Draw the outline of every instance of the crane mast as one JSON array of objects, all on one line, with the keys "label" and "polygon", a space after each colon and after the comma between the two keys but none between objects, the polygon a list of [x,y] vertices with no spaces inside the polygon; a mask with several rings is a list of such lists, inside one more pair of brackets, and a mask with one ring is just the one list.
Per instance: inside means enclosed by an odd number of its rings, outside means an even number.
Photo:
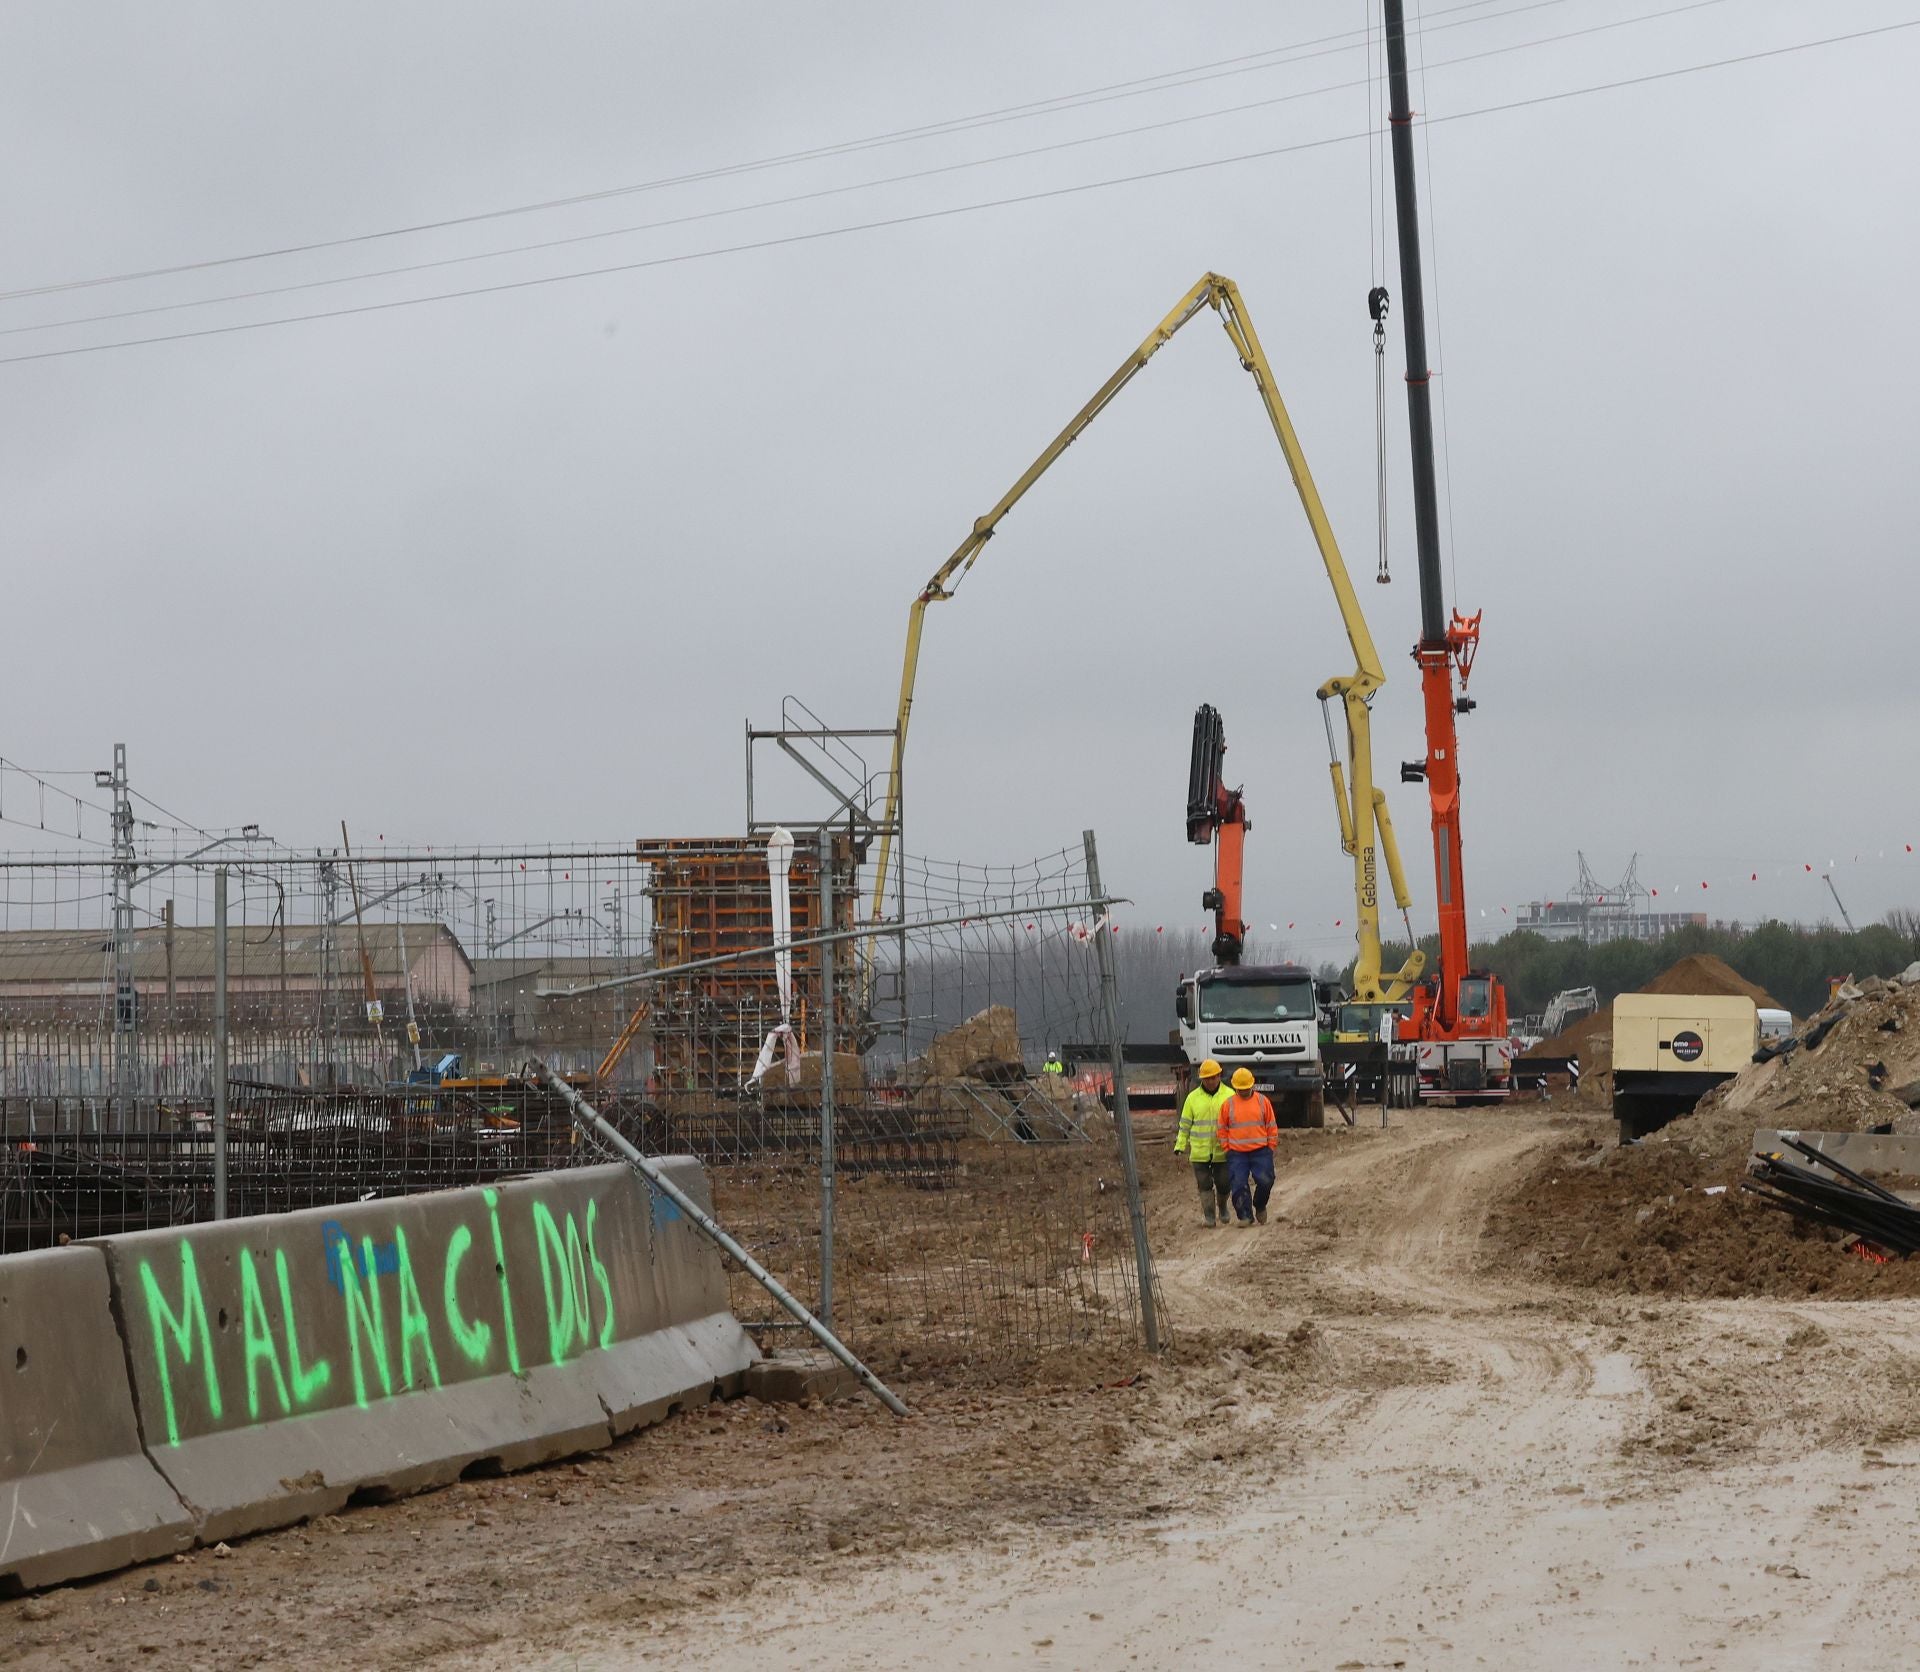
[{"label": "crane mast", "polygon": [[[1432,1039],[1505,1037],[1505,993],[1496,979],[1475,975],[1474,1003],[1462,1006],[1462,984],[1470,978],[1461,835],[1461,793],[1455,716],[1475,707],[1465,692],[1479,638],[1480,618],[1447,611],[1441,576],[1434,448],[1403,0],[1383,0],[1395,201],[1421,616],[1420,636],[1414,654],[1420,672],[1427,744],[1426,759],[1403,765],[1402,780],[1427,782],[1434,852],[1440,955],[1438,970],[1417,988],[1409,1037]],[[1458,670],[1460,694],[1453,687]]]}]

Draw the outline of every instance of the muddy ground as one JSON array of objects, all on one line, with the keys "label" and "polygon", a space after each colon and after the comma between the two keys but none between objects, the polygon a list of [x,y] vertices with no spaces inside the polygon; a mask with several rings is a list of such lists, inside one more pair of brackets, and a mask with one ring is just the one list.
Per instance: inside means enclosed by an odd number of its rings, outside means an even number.
[{"label": "muddy ground", "polygon": [[1526,1260],[1512,1206],[1609,1133],[1598,1113],[1521,1106],[1494,1112],[1414,1112],[1398,1127],[1286,1134],[1275,1222],[1252,1232],[1201,1229],[1185,1170],[1149,1148],[1152,1220],[1177,1339],[1158,1363],[1130,1351],[1046,1365],[1025,1385],[982,1393],[906,1383],[919,1415],[902,1425],[864,1401],[813,1411],[734,1404],[677,1419],[597,1457],[393,1504],[0,1606],[0,1666],[281,1666],[613,1668],[637,1664],[822,1666],[1166,1664],[1195,1657],[1286,1667],[1875,1667],[1905,1664],[1920,1616],[1915,1470],[1920,1468],[1920,1303],[1844,1287],[1730,1300],[1628,1292]]}]

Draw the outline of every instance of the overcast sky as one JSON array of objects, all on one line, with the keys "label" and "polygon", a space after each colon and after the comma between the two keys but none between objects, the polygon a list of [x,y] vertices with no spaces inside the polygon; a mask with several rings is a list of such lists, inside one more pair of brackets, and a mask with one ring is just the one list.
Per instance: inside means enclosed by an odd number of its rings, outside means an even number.
[{"label": "overcast sky", "polygon": [[[93,767],[126,740],[138,785],[193,821],[320,843],[345,819],[393,844],[735,834],[745,820],[742,721],[772,724],[790,692],[839,726],[891,724],[908,602],[969,527],[1180,294],[1209,267],[1238,280],[1273,362],[1388,665],[1375,736],[1426,929],[1434,892],[1423,795],[1392,769],[1422,752],[1401,339],[1389,339],[1393,586],[1376,588],[1372,360],[1369,144],[1365,7],[1353,0],[818,5],[65,5],[0,11],[0,288],[10,292],[336,240],[720,169],[720,178],[297,254],[0,301],[0,359],[624,265],[629,271],[390,310],[0,366],[0,493],[8,539],[4,755],[33,766]],[[1487,614],[1461,759],[1473,914],[1565,891],[1579,851],[1721,916],[1822,916],[1827,862],[1856,919],[1920,900],[1920,680],[1914,664],[1918,324],[1904,288],[1920,255],[1920,160],[1911,117],[1920,28],[1496,114],[1471,111],[1920,17],[1912,0],[1496,0],[1427,7],[1426,54],[1433,240],[1458,602]],[[1313,959],[1341,956],[1352,918],[1313,689],[1351,664],[1328,587],[1255,394],[1210,317],[1179,337],[1007,521],[955,599],[930,612],[908,766],[909,847],[943,857],[1013,861],[1100,832],[1108,880],[1148,917],[1198,925],[1209,859],[1182,839],[1193,707],[1220,706],[1251,811],[1249,914]],[[1235,72],[771,169],[738,165],[1205,66]],[[418,272],[55,330],[35,326],[448,259],[665,220],[683,224]],[[1193,165],[1164,177],[729,254],[700,253]],[[943,167],[934,176],[689,222],[683,218]],[[1000,162],[980,160],[1192,116],[1203,119]]]}]

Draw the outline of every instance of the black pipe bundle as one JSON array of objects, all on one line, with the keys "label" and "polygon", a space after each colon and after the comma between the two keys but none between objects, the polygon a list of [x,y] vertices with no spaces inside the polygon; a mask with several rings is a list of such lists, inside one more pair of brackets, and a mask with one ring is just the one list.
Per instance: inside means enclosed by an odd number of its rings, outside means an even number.
[{"label": "black pipe bundle", "polygon": [[1756,1156],[1741,1186],[1765,1204],[1817,1224],[1858,1237],[1891,1254],[1910,1256],[1920,1251],[1920,1208],[1803,1142],[1782,1134],[1780,1142],[1838,1177],[1829,1177],[1774,1153]]}]

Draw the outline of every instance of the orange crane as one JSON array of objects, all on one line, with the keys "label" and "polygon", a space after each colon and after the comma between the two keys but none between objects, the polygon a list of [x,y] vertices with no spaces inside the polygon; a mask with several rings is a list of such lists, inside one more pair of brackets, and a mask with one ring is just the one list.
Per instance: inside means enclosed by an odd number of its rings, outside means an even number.
[{"label": "orange crane", "polygon": [[[1383,0],[1398,244],[1421,607],[1421,634],[1414,653],[1421,675],[1427,746],[1425,759],[1402,765],[1402,781],[1427,783],[1434,848],[1440,947],[1438,968],[1415,985],[1411,1017],[1402,1025],[1401,1039],[1415,1043],[1420,1094],[1426,1098],[1476,1099],[1506,1096],[1512,1085],[1506,992],[1497,974],[1471,967],[1462,858],[1461,786],[1455,717],[1475,709],[1466,687],[1479,642],[1481,615],[1448,611],[1442,588],[1435,469],[1403,2]],[[1383,292],[1369,298],[1377,321],[1387,305]]]},{"label": "orange crane", "polygon": [[1223,776],[1225,745],[1223,719],[1213,705],[1203,703],[1195,713],[1186,822],[1188,840],[1195,845],[1215,845],[1215,884],[1203,896],[1203,906],[1214,913],[1215,934],[1211,952],[1221,966],[1239,965],[1248,927],[1242,917],[1244,844],[1250,826],[1241,789],[1227,789]]}]

